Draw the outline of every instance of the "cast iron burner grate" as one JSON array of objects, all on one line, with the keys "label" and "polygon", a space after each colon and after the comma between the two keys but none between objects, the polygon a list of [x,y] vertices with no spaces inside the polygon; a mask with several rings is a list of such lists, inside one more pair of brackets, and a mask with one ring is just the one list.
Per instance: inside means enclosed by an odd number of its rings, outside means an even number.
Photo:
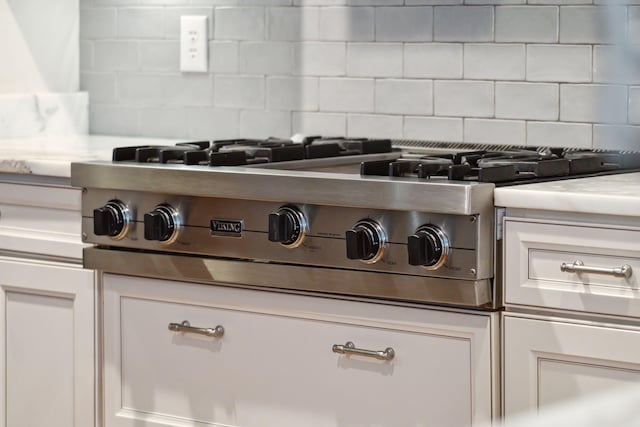
[{"label": "cast iron burner grate", "polygon": [[412,176],[421,179],[441,178],[450,180],[488,182],[500,185],[561,179],[640,170],[640,152],[601,152],[548,148],[537,148],[535,149],[510,149],[502,151],[468,151],[449,154],[425,155],[407,155],[395,161],[383,160],[362,162],[360,175],[401,177]]},{"label": "cast iron burner grate", "polygon": [[128,162],[223,166],[233,166],[312,159],[368,154],[387,153],[392,151],[391,139],[381,139],[329,137],[312,136],[306,138],[301,142],[294,142],[288,139],[271,138],[265,139],[237,139],[210,141],[203,141],[179,143],[174,146],[141,146],[114,148],[112,160],[116,162]]}]

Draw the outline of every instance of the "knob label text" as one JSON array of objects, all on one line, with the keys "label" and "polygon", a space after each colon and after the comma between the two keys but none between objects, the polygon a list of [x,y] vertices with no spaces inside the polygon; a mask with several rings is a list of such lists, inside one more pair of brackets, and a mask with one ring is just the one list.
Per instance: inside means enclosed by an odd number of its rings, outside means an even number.
[{"label": "knob label text", "polygon": [[244,227],[243,220],[231,220],[215,219],[211,219],[210,224],[210,231],[211,235],[217,236],[228,237],[242,237],[243,235]]}]

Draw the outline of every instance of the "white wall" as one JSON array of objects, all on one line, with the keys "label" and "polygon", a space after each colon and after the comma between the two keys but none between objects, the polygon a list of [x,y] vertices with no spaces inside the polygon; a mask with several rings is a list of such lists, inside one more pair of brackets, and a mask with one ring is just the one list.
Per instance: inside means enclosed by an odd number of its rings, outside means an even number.
[{"label": "white wall", "polygon": [[48,92],[76,92],[79,87],[79,44],[78,39],[79,17],[79,7],[78,0],[0,0],[0,94],[13,93]]}]

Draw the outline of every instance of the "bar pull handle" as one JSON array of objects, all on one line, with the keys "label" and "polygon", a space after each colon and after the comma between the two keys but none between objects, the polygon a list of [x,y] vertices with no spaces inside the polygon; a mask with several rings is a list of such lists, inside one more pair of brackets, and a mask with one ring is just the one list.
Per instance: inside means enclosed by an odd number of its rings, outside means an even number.
[{"label": "bar pull handle", "polygon": [[213,328],[205,328],[195,327],[191,326],[189,321],[185,320],[181,323],[169,323],[168,328],[171,331],[177,332],[192,333],[203,335],[211,337],[222,337],[224,334],[224,330],[223,326],[219,325]]},{"label": "bar pull handle", "polygon": [[356,348],[353,342],[349,341],[342,345],[334,344],[332,347],[332,351],[335,353],[353,355],[357,355],[375,358],[376,359],[389,361],[393,359],[395,355],[395,352],[393,348],[389,347],[382,351],[376,351],[372,350],[360,349]]},{"label": "bar pull handle", "polygon": [[591,273],[611,275],[617,277],[624,277],[628,279],[632,274],[632,268],[629,264],[625,264],[620,267],[613,268],[593,267],[585,266],[581,260],[577,260],[572,263],[562,263],[560,268],[563,272],[586,273]]}]

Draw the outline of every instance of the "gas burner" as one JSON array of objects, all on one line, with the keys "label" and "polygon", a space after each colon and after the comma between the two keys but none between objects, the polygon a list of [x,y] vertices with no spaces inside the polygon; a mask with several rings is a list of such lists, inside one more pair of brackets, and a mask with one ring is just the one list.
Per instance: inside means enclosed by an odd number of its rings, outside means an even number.
[{"label": "gas burner", "polygon": [[388,153],[392,151],[391,139],[374,139],[312,136],[304,138],[301,142],[295,142],[289,139],[272,138],[262,139],[236,139],[179,143],[174,146],[141,146],[116,148],[113,152],[113,162],[158,163],[215,166],[233,166],[290,161],[383,153]]},{"label": "gas burner", "polygon": [[445,179],[459,181],[471,181],[495,183],[499,185],[571,178],[635,170],[640,170],[640,153],[630,152],[606,152],[567,150],[552,148],[536,148],[499,151],[472,151],[432,156],[413,156],[409,154],[405,157],[393,161],[385,160],[361,162],[360,175],[366,175],[400,177],[413,176],[419,179]]}]

